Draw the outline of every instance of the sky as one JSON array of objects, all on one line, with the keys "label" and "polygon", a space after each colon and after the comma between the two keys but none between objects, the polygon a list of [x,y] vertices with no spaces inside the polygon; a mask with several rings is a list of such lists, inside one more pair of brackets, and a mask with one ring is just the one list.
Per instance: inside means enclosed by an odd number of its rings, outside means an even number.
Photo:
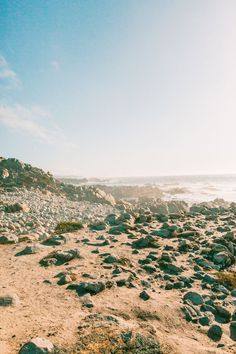
[{"label": "sky", "polygon": [[73,175],[93,177],[179,175],[194,174],[236,173],[236,0],[230,0],[33,0],[0,0],[0,156],[16,158],[59,175]]}]

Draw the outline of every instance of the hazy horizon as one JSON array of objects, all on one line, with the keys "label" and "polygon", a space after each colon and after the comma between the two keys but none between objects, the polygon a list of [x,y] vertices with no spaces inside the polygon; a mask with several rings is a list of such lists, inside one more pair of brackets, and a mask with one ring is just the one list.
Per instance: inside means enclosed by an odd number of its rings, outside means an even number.
[{"label": "hazy horizon", "polygon": [[68,1],[64,0],[36,1],[2,0],[0,4],[0,155],[7,157],[11,156],[58,175],[72,175],[102,177],[127,177],[203,175],[221,175],[236,174],[235,156],[236,150],[235,132],[236,128],[236,2],[232,0],[171,0],[128,0],[112,1],[108,0]]}]

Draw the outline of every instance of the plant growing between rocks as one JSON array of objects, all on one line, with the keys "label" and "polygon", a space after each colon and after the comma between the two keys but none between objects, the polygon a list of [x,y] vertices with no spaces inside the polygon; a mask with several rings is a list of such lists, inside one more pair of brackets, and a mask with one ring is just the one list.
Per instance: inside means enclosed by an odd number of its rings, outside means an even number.
[{"label": "plant growing between rocks", "polygon": [[61,234],[70,232],[74,232],[83,228],[83,224],[81,222],[69,221],[64,221],[59,223],[58,223],[55,228],[55,232]]}]

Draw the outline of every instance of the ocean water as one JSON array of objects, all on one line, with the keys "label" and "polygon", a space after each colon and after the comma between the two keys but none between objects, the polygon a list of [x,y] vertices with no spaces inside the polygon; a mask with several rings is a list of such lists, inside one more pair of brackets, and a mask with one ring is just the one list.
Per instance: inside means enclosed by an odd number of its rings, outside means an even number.
[{"label": "ocean water", "polygon": [[[104,183],[108,185],[154,185],[160,188],[164,193],[164,199],[175,199],[184,200],[191,204],[195,202],[210,201],[217,198],[221,198],[227,201],[231,201],[236,202],[236,175],[198,175],[193,176],[171,176],[149,177],[138,177],[116,178],[112,178],[105,182]],[[181,193],[174,194],[170,192],[177,188],[182,189]]]}]

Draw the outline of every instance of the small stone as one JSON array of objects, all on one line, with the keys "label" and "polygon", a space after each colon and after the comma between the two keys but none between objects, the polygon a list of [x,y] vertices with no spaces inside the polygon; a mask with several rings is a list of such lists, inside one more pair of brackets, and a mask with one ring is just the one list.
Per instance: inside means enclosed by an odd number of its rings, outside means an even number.
[{"label": "small stone", "polygon": [[0,306],[6,307],[9,306],[13,306],[18,305],[20,301],[18,296],[15,294],[8,294],[4,295],[0,295]]},{"label": "small stone", "polygon": [[146,301],[150,299],[150,296],[145,290],[143,291],[139,294],[139,296],[142,300]]},{"label": "small stone", "polygon": [[230,324],[230,338],[235,341],[236,341],[236,321],[232,321]]}]

